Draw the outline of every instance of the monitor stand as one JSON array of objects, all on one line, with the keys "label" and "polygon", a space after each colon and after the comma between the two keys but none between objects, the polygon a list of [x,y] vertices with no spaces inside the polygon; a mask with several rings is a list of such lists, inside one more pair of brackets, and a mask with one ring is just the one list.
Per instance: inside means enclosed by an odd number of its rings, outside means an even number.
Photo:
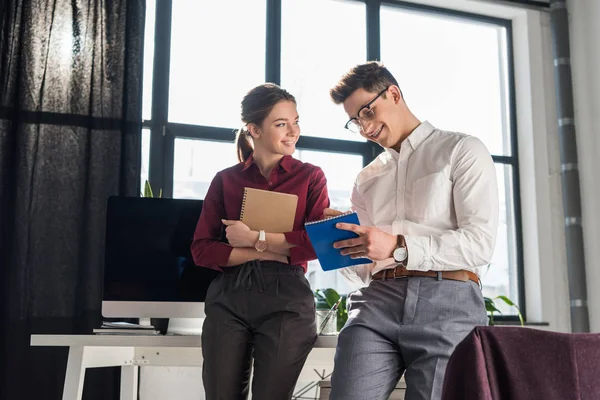
[{"label": "monitor stand", "polygon": [[202,331],[202,327],[205,318],[169,318],[168,328],[167,331],[167,335],[201,335]]}]

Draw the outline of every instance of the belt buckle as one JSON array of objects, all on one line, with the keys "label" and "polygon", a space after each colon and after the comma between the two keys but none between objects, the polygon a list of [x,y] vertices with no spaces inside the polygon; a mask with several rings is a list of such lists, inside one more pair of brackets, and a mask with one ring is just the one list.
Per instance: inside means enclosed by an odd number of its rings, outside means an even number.
[{"label": "belt buckle", "polygon": [[403,271],[403,267],[401,264],[393,269],[394,279],[401,279],[406,278],[409,276],[403,272],[406,272],[404,271]]}]

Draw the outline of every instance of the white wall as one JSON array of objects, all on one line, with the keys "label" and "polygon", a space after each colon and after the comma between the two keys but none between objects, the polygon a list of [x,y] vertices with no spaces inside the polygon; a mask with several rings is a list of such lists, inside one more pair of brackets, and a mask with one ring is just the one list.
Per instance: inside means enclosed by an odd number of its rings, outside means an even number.
[{"label": "white wall", "polygon": [[570,330],[567,276],[565,266],[566,261],[560,176],[560,166],[553,71],[548,13],[529,10],[513,18],[513,32],[515,67],[515,82],[517,98],[517,123],[520,171],[526,303],[527,317],[530,322],[548,322],[551,330],[566,332]]},{"label": "white wall", "polygon": [[575,106],[575,113],[582,199],[582,211],[588,294],[588,305],[590,312],[590,327],[593,332],[600,332],[600,291],[593,289],[600,287],[600,269],[597,264],[600,259],[600,189],[600,166],[598,165],[600,150],[600,50],[598,43],[600,36],[600,0],[569,0],[567,4],[570,16],[570,36]]}]

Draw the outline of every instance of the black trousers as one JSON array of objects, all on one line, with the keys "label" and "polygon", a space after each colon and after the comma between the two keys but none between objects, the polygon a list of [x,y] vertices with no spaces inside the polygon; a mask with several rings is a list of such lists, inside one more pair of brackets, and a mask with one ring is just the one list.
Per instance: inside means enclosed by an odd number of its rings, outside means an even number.
[{"label": "black trousers", "polygon": [[316,338],[315,307],[313,293],[301,267],[287,265],[276,262],[251,261],[239,267],[224,268],[225,272],[214,280],[209,287],[205,304],[206,318],[202,330],[203,370],[203,382],[207,400],[237,400],[246,399],[249,391],[250,370],[253,362],[252,400],[277,400],[290,399],[296,382]]}]

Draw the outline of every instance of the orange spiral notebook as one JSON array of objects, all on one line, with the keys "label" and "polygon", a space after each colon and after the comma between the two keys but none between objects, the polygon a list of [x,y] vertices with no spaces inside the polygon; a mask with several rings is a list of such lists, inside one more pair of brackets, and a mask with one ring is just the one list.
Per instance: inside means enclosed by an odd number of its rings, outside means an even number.
[{"label": "orange spiral notebook", "polygon": [[272,233],[280,233],[289,232],[293,230],[298,200],[298,195],[277,192],[245,187],[244,194],[241,210],[240,220],[252,230],[262,230]]}]

